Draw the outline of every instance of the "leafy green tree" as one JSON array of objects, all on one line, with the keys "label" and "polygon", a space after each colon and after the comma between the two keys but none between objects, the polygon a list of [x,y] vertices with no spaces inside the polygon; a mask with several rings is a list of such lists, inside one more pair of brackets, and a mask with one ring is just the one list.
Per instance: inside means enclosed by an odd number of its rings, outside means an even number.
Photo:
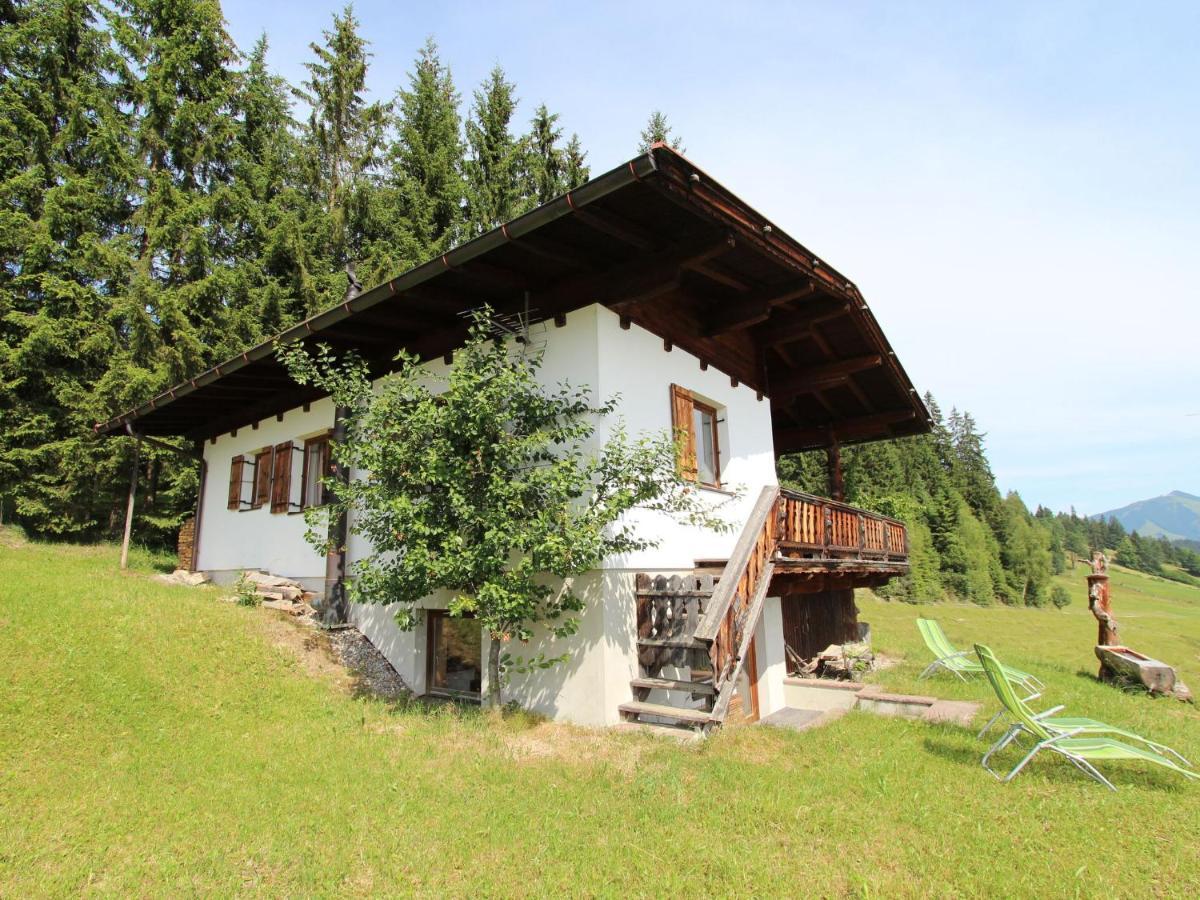
[{"label": "leafy green tree", "polygon": [[666,114],[659,110],[655,110],[651,114],[645,127],[640,134],[639,152],[647,152],[655,143],[664,143],[680,153],[687,152],[682,143],[682,139],[677,135],[673,135],[673,127],[669,124]]},{"label": "leafy green tree", "polygon": [[[491,638],[488,657],[488,701],[493,710],[500,706],[502,670],[551,665],[558,659],[519,660],[501,651],[510,640],[529,641],[541,626],[557,638],[575,633],[584,601],[571,591],[571,578],[596,568],[607,557],[654,545],[654,539],[639,534],[624,514],[635,508],[662,510],[704,527],[729,527],[676,471],[674,442],[669,434],[629,439],[618,424],[597,450],[599,423],[616,410],[616,401],[595,402],[589,389],[562,385],[549,389],[538,382],[541,355],[520,344],[494,341],[485,316],[479,315],[447,376],[436,378],[408,353],[398,354],[399,371],[374,389],[364,364],[352,358],[335,360],[325,348],[312,357],[297,346],[285,350],[284,358],[298,382],[318,384],[351,412],[346,438],[332,450],[337,463],[372,476],[329,485],[335,494],[332,514],[348,509],[353,530],[369,539],[374,554],[356,563],[351,594],[357,602],[401,603],[397,621],[404,628],[415,627],[417,602],[442,589],[451,593],[451,615],[473,614]],[[317,516],[309,539],[324,547]]]},{"label": "leafy green tree", "polygon": [[465,165],[468,200],[469,229],[472,235],[480,234],[514,217],[521,200],[522,148],[510,129],[517,102],[514,85],[508,81],[502,68],[495,66],[482,86],[474,93],[474,105],[465,125],[469,155]]},{"label": "leafy green tree", "polygon": [[1049,598],[1051,604],[1058,609],[1062,609],[1069,605],[1071,600],[1070,595],[1066,588],[1059,584],[1055,584],[1051,590]]}]

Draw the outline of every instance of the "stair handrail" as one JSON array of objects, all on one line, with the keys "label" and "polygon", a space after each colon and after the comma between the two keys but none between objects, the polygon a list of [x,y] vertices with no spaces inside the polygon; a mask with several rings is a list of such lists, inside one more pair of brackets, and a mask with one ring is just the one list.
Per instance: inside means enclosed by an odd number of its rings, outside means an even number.
[{"label": "stair handrail", "polygon": [[[721,695],[726,682],[735,671],[742,652],[743,633],[758,623],[745,621],[763,577],[770,578],[773,560],[777,550],[778,499],[781,491],[777,485],[770,485],[763,488],[729,558],[694,634],[696,640],[708,644],[715,688]],[[752,583],[743,583],[752,568],[758,568]],[[740,622],[737,617],[740,612],[743,617]]]}]

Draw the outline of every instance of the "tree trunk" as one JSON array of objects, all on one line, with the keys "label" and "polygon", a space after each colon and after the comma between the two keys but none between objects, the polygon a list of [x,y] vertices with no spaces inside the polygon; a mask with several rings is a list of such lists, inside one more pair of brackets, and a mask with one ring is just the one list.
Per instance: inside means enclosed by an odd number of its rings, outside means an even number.
[{"label": "tree trunk", "polygon": [[498,712],[501,706],[500,656],[502,643],[498,637],[492,634],[489,645],[488,670],[488,709],[494,712]]}]

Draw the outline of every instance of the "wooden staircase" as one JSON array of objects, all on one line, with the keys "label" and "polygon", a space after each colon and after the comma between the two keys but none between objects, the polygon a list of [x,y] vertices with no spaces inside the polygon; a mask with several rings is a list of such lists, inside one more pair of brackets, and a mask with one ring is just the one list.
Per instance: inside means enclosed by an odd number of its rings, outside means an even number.
[{"label": "wooden staircase", "polygon": [[620,716],[626,721],[707,731],[725,721],[773,576],[839,578],[846,587],[881,583],[908,570],[908,539],[903,523],[835,501],[768,485],[762,491],[728,560],[702,560],[689,576],[636,576],[639,676],[631,680],[632,701],[619,705]]},{"label": "wooden staircase", "polygon": [[718,580],[712,573],[698,572],[691,575],[657,576],[639,574],[636,578],[639,676],[630,681],[633,700],[618,707],[625,721],[696,729],[710,725],[716,693],[707,652],[708,646],[694,637]]},{"label": "wooden staircase", "polygon": [[731,555],[715,577],[712,561],[702,563],[690,576],[636,576],[639,676],[631,681],[633,700],[618,707],[621,717],[626,721],[707,731],[724,721],[772,578],[776,547],[778,488],[770,487],[764,489]]}]

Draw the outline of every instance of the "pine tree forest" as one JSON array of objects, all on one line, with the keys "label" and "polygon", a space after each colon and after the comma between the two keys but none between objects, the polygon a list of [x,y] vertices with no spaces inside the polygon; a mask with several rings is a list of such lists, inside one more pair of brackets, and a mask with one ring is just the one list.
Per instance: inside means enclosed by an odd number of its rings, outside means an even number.
[{"label": "pine tree forest", "polygon": [[[587,181],[590,167],[580,141],[543,102],[522,107],[516,86],[500,66],[464,95],[432,38],[417,48],[405,83],[390,86],[371,83],[371,45],[348,5],[313,39],[301,84],[290,84],[273,73],[267,36],[248,48],[234,46],[217,0],[0,0],[0,517],[46,539],[108,539],[120,530],[134,440],[93,438],[91,426],[343,299],[349,288],[370,287]],[[1048,587],[1050,575],[1100,546],[1141,569],[1200,575],[1200,557],[1191,551],[1124,533],[1119,525],[1027,508],[1019,496],[998,493],[978,427],[969,413],[936,414],[932,435],[845,449],[847,500],[906,520],[913,542],[913,574],[889,589],[896,598],[1038,605],[1062,601]],[[195,501],[196,469],[173,453],[143,447],[135,529],[140,540],[168,544]],[[800,455],[780,461],[785,483],[826,494],[824,459]],[[661,140],[682,147],[664,113],[655,110],[640,137],[641,147]]]},{"label": "pine tree forest", "polygon": [[[90,437],[91,426],[343,299],[349,284],[371,286],[588,180],[586,153],[543,103],[521,122],[515,87],[498,66],[465,103],[432,39],[417,49],[407,82],[391,88],[370,83],[371,48],[348,6],[312,41],[302,84],[290,85],[272,73],[267,36],[247,49],[233,45],[217,0],[10,0],[0,3],[0,516],[44,537],[85,540],[112,536],[120,528],[134,441]],[[141,540],[168,542],[195,499],[196,469],[167,451],[144,447],[136,529]]]}]

